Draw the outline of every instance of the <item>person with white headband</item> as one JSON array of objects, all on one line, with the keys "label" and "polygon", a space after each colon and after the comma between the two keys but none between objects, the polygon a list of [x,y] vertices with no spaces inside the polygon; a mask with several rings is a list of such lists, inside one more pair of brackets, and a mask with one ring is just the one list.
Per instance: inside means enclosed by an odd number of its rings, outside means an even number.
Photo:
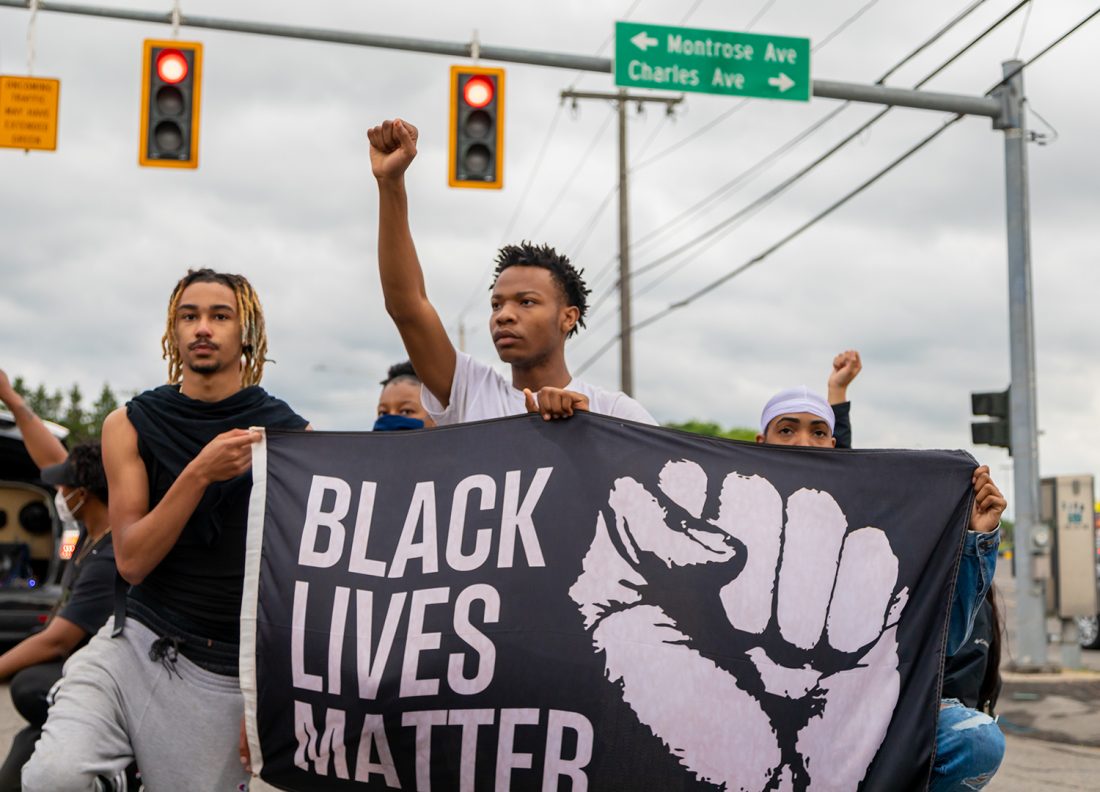
[{"label": "person with white headband", "polygon": [[[994,575],[1000,534],[1000,516],[1008,505],[991,478],[988,466],[978,466],[972,476],[974,499],[955,585],[945,654],[949,657],[964,647],[972,631],[977,613],[986,597]],[[957,699],[942,699],[937,726],[935,755],[929,792],[948,792],[983,789],[999,768],[1004,752],[1004,737],[996,723],[985,713],[966,707]],[[756,443],[831,448],[836,447],[834,411],[826,399],[803,386],[780,391],[768,401],[762,411]]]},{"label": "person with white headband", "polygon": [[828,402],[821,396],[811,391],[805,386],[779,391],[766,404],[761,414],[760,431],[755,442],[762,443],[832,448],[836,446],[834,413]]}]

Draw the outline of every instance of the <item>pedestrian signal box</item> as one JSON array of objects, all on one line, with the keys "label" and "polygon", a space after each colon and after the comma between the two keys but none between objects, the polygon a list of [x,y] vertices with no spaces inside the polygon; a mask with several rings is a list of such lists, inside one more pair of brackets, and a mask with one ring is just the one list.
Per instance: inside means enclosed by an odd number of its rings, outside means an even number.
[{"label": "pedestrian signal box", "polygon": [[198,168],[198,155],[202,65],[202,43],[171,40],[145,40],[144,45],[139,150],[139,164],[148,167]]},{"label": "pedestrian signal box", "polygon": [[448,184],[452,187],[500,189],[502,185],[503,167],[504,69],[457,66],[451,66],[450,78],[451,86]]},{"label": "pedestrian signal box", "polygon": [[1008,449],[1011,455],[1010,428],[1009,422],[1010,412],[1010,390],[999,392],[971,393],[972,411],[974,416],[987,416],[991,419],[987,421],[971,422],[973,444],[1000,446]]}]

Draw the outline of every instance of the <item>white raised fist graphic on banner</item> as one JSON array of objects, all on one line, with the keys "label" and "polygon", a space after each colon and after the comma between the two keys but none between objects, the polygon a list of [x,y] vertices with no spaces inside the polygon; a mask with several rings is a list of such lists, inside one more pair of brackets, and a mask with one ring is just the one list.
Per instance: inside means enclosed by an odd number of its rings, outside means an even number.
[{"label": "white raised fist graphic on banner", "polygon": [[[729,790],[854,790],[865,775],[887,731],[899,694],[896,627],[907,598],[907,590],[897,591],[898,562],[883,531],[870,526],[851,530],[837,502],[827,493],[802,488],[784,502],[769,480],[731,473],[716,487],[697,463],[669,460],[652,483],[619,477],[611,488],[607,509],[598,514],[595,537],[570,594],[583,615],[595,649],[604,654],[607,679],[619,686],[625,702],[685,767],[701,779]],[[708,611],[720,613],[726,634],[699,635],[698,617]]]}]

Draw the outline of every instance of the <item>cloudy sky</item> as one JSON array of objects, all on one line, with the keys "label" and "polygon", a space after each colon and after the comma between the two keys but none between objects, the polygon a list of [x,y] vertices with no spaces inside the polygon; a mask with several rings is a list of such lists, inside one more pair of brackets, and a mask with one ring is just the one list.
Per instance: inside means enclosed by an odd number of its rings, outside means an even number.
[{"label": "cloudy sky", "polygon": [[[570,253],[592,281],[598,308],[567,353],[575,371],[606,343],[617,325],[614,286],[616,143],[612,106],[595,100],[562,107],[561,89],[610,90],[611,76],[508,64],[505,188],[498,192],[446,187],[449,58],[183,28],[181,38],[205,43],[200,170],[193,172],[137,167],[142,39],[167,36],[167,27],[41,12],[37,23],[35,74],[61,78],[60,136],[54,154],[0,150],[0,366],[37,384],[136,391],[164,381],[159,351],[167,293],[188,266],[243,272],[257,285],[266,306],[273,359],[265,384],[323,429],[365,428],[372,422],[379,378],[404,352],[382,305],[376,272],[376,198],[364,131],[382,119],[401,116],[421,127],[421,151],[408,177],[412,219],[431,297],[452,330],[465,323],[468,351],[495,361],[486,329],[488,262],[505,239],[547,241]],[[863,447],[969,448],[969,392],[1004,388],[1009,383],[1003,137],[986,119],[970,118],[956,126],[862,195],[759,265],[636,335],[636,396],[660,419],[753,425],[766,398],[781,387],[805,383],[823,390],[832,356],[844,348],[860,348],[866,368],[851,390],[856,445]],[[969,5],[973,0],[775,0],[484,2],[401,4],[346,0],[306,3],[184,0],[185,13],[464,42],[476,28],[482,43],[588,55],[611,54],[607,44],[615,19],[742,31],[810,37],[815,78],[870,83]],[[1100,19],[1052,51],[1025,73],[1034,126],[1051,144],[1029,146],[1042,473],[1100,473],[1100,322],[1097,318],[1100,110],[1093,99]],[[673,120],[655,108],[629,115],[633,263],[641,269],[745,207],[879,111],[873,106],[851,106],[766,168],[748,169],[840,105],[825,99],[794,103],[739,100],[690,93]],[[943,123],[945,114],[898,109],[780,198],[710,244],[693,247],[638,277],[635,316],[642,320],[761,252]],[[934,90],[980,95],[999,79],[1003,60],[1030,57],[1093,10],[1096,0],[1034,0],[925,86]],[[910,88],[1015,5],[1018,0],[988,0],[887,82]],[[0,74],[26,74],[28,11],[0,7]],[[582,374],[599,385],[618,387],[617,349],[611,348]],[[983,447],[975,451],[1010,486],[1007,454]],[[169,1],[97,0],[100,5],[166,12]]]}]

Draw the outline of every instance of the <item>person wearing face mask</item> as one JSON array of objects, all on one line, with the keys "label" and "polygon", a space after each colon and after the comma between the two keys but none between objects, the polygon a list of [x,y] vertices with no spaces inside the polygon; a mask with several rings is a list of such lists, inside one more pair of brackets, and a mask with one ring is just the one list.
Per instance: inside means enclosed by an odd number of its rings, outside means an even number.
[{"label": "person wearing face mask", "polygon": [[40,467],[42,480],[56,488],[55,505],[61,521],[83,525],[73,556],[63,572],[61,596],[45,628],[0,655],[0,679],[11,679],[10,691],[15,708],[28,722],[28,726],[14,736],[9,753],[0,768],[0,792],[21,790],[20,774],[23,766],[30,757],[47,716],[49,691],[62,675],[63,661],[83,646],[112,613],[116,571],[108,517],[108,490],[99,443],[81,444],[67,451],[10,385],[7,375],[0,369],[0,400],[13,414],[31,459]]},{"label": "person wearing face mask", "polygon": [[377,418],[373,426],[373,431],[384,431],[407,430],[434,427],[435,423],[423,405],[420,397],[422,384],[410,361],[404,361],[390,366],[386,378],[381,382],[382,388],[377,409]]}]

